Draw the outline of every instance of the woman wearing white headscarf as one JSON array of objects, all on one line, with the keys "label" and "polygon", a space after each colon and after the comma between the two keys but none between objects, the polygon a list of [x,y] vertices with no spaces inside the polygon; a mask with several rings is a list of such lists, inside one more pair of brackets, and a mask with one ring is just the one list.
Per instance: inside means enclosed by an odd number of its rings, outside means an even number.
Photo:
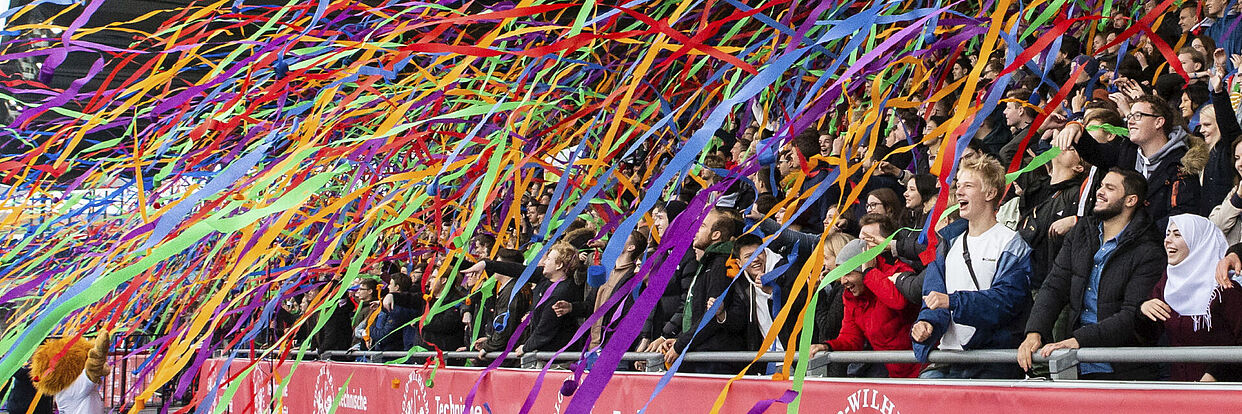
[{"label": "woman wearing white headscarf", "polygon": [[[1209,219],[1191,214],[1183,214],[1169,218],[1164,244],[1168,258],[1167,275],[1153,288],[1153,298],[1141,305],[1140,309],[1150,327],[1159,329],[1161,324],[1171,346],[1198,346],[1231,345],[1237,343],[1235,333],[1238,328],[1237,316],[1242,308],[1242,289],[1220,289],[1214,277],[1214,270],[1218,261],[1225,255],[1228,245],[1222,232]],[[1176,363],[1171,366],[1171,379],[1177,381],[1195,381],[1201,379],[1208,368],[1206,364]]]}]

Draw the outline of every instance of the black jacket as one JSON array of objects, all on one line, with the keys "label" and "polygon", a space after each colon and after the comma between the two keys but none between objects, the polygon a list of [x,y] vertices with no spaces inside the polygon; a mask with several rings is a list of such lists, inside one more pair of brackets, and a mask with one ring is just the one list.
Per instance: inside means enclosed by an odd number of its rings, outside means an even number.
[{"label": "black jacket", "polygon": [[683,331],[683,313],[693,279],[701,267],[692,250],[682,257],[661,298],[659,307],[667,311],[659,319],[655,319],[660,325],[660,336],[671,339],[679,337]]},{"label": "black jacket", "polygon": [[[1150,298],[1153,287],[1164,273],[1166,266],[1166,256],[1162,246],[1161,238],[1148,214],[1139,209],[1126,228],[1119,236],[1117,248],[1104,264],[1098,287],[1097,306],[1097,324],[1082,325],[1080,319],[1084,309],[1084,298],[1094,264],[1094,256],[1101,246],[1099,220],[1091,217],[1080,220],[1066,236],[1066,240],[1037,296],[1025,332],[1039,332],[1047,340],[1051,340],[1053,326],[1064,307],[1068,304],[1073,326],[1072,336],[1078,340],[1080,347],[1118,347],[1150,345],[1152,340],[1140,336],[1136,328],[1136,319],[1140,305]],[[1150,365],[1126,364],[1113,364],[1114,373],[1124,377],[1136,379],[1153,378],[1155,373]]]},{"label": "black jacket", "polygon": [[[558,317],[552,309],[552,305],[561,300],[571,302],[581,295],[581,288],[575,285],[572,280],[568,279],[555,283],[543,277],[536,285],[532,296],[538,304],[532,308],[530,316],[530,334],[524,345],[524,352],[542,351],[547,352],[555,352],[570,344],[575,332],[579,327],[578,319],[568,314]],[[578,346],[571,346],[566,350],[574,350]],[[549,295],[545,301],[544,295]]]},{"label": "black jacket", "polygon": [[315,336],[317,347],[319,351],[339,351],[348,350],[353,342],[353,334],[352,317],[355,312],[356,307],[350,298],[340,297],[332,308],[329,318],[321,329]]},{"label": "black jacket", "polygon": [[817,292],[819,299],[814,317],[814,330],[812,339],[813,343],[824,343],[839,336],[844,317],[844,302],[843,293],[845,289],[838,279],[820,288]]},{"label": "black jacket", "polygon": [[[680,332],[679,325],[674,326],[670,322],[675,314],[681,311],[684,295],[679,281],[676,274],[663,287],[663,292],[660,299],[647,317],[642,331],[641,338],[652,340],[659,338],[675,338]],[[652,253],[651,258],[651,269],[658,269],[668,257],[668,252],[658,255]],[[646,284],[644,289],[661,287]],[[685,257],[693,259],[688,253]],[[670,333],[669,329],[677,329]]]},{"label": "black jacket", "polygon": [[[729,287],[733,280],[729,277],[727,264],[732,248],[731,242],[713,244],[707,248],[705,253],[699,260],[700,265],[698,271],[690,280],[687,302],[690,314],[688,330],[683,328],[674,345],[675,350],[679,353],[690,351],[738,351],[746,349],[745,331],[747,323],[748,306],[746,302],[745,285]],[[722,324],[712,315],[705,315],[708,298],[717,298],[726,314],[725,320]],[[696,334],[695,330],[705,316],[710,319],[703,328]],[[739,280],[738,284],[747,283]]]},{"label": "black jacket", "polygon": [[[465,346],[466,336],[465,325],[462,320],[463,313],[460,305],[451,307],[433,315],[425,321],[420,332],[424,348],[431,349],[439,349],[445,351],[454,351]],[[449,291],[442,304],[450,303],[463,297],[458,293],[452,287],[448,287]]]},{"label": "black jacket", "polygon": [[[37,401],[35,396],[39,395],[30,378],[30,369],[26,367],[20,367],[15,373],[6,390],[7,398],[7,406],[8,412],[24,414],[31,412],[38,414],[51,414],[53,411],[53,397],[46,395],[41,395]],[[30,409],[31,405],[38,405],[32,412]]]},{"label": "black jacket", "polygon": [[[552,305],[559,301],[574,302],[582,300],[582,287],[578,285],[570,278],[557,283],[547,299],[543,299],[554,283],[547,279],[542,272],[542,267],[536,267],[530,280],[538,280],[531,295],[532,299],[528,336],[524,344],[524,352],[540,351],[551,352],[559,350],[570,342],[579,325],[577,318],[569,314],[558,317],[552,309]],[[484,267],[488,272],[504,274],[516,278],[524,271],[524,265],[513,263],[487,260]],[[534,303],[543,301],[541,305],[535,307]]]},{"label": "black jacket", "polygon": [[[805,263],[805,257],[801,257],[798,262],[788,266],[784,272],[774,282],[779,286],[780,300],[778,309],[776,302],[769,300],[769,312],[779,313],[782,308],[793,306],[777,334],[778,339],[785,349],[790,348],[790,338],[798,319],[798,314],[801,309],[806,306],[806,295],[807,287],[803,286],[802,292],[794,298],[792,305],[790,301],[791,293],[795,281]],[[753,296],[758,288],[753,286],[748,280],[739,280],[733,289],[741,290],[747,310],[747,350],[757,351],[761,348],[762,342],[767,333],[761,329]],[[789,263],[789,258],[781,258],[773,269],[779,269]],[[774,289],[773,300],[777,297]],[[747,285],[740,285],[745,281]]]},{"label": "black jacket", "polygon": [[1209,215],[1214,207],[1221,204],[1231,193],[1234,187],[1233,180],[1236,175],[1233,164],[1233,146],[1242,133],[1228,94],[1223,92],[1216,93],[1211,93],[1212,103],[1216,111],[1216,125],[1220,132],[1221,138],[1210,150],[1209,157],[1203,173],[1202,193],[1204,198],[1200,204],[1199,214],[1205,217]]},{"label": "black jacket", "polygon": [[1040,287],[1053,261],[1060,249],[1064,236],[1056,237],[1049,237],[1049,229],[1054,222],[1063,218],[1073,216],[1077,213],[1081,189],[1084,179],[1077,177],[1048,186],[1042,187],[1043,191],[1024,193],[1021,200],[1021,217],[1017,231],[1032,248],[1031,260],[1032,264],[1031,285],[1035,291]]},{"label": "black jacket", "polygon": [[481,347],[487,352],[497,352],[505,349],[508,342],[523,318],[527,313],[532,303],[532,292],[528,284],[521,286],[511,302],[510,295],[517,286],[516,279],[512,279],[502,287],[499,292],[483,305],[484,315],[482,322],[486,340]]},{"label": "black jacket", "polygon": [[[1183,173],[1181,159],[1186,154],[1187,148],[1183,147],[1171,151],[1165,155],[1163,160],[1148,178],[1147,211],[1154,222],[1161,228],[1169,216],[1186,213],[1196,214],[1200,213],[1200,186],[1197,175]],[[1124,137],[1119,137],[1106,144],[1101,144],[1085,135],[1074,145],[1082,159],[1100,168],[1102,173],[1106,173],[1109,168],[1114,167],[1131,170],[1135,169],[1139,147]]]}]

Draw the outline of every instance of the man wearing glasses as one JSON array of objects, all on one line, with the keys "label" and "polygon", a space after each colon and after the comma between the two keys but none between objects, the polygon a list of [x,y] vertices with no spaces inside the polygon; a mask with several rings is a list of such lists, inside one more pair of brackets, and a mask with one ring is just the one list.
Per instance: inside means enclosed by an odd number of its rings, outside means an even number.
[{"label": "man wearing glasses", "polygon": [[1142,95],[1133,99],[1126,117],[1129,139],[1118,139],[1102,145],[1093,139],[1080,139],[1084,129],[1078,124],[1068,124],[1053,144],[1063,148],[1073,145],[1083,160],[1105,170],[1113,167],[1134,170],[1142,174],[1148,180],[1147,201],[1147,211],[1161,229],[1169,216],[1186,213],[1195,214],[1198,210],[1198,196],[1200,185],[1197,175],[1183,171],[1182,158],[1188,150],[1186,139],[1188,135],[1180,115],[1162,99],[1153,95]]}]

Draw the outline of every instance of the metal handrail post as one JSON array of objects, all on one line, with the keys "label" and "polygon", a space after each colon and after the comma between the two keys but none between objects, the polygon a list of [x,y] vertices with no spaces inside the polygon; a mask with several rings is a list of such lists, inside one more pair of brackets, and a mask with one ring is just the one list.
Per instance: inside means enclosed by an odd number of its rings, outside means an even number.
[{"label": "metal handrail post", "polygon": [[1055,352],[1048,358],[1048,362],[1051,379],[1056,380],[1073,380],[1077,379],[1079,361],[1077,349],[1068,349],[1066,350],[1059,350]]},{"label": "metal handrail post", "polygon": [[539,369],[539,365],[540,359],[536,353],[528,353],[522,355],[520,365],[525,369]]},{"label": "metal handrail post", "polygon": [[826,377],[828,372],[828,366],[831,362],[831,352],[823,352],[811,358],[808,364],[808,375],[816,377]]},{"label": "metal handrail post", "polygon": [[666,371],[666,369],[663,357],[656,353],[657,354],[646,359],[647,362],[645,372],[662,372]]}]

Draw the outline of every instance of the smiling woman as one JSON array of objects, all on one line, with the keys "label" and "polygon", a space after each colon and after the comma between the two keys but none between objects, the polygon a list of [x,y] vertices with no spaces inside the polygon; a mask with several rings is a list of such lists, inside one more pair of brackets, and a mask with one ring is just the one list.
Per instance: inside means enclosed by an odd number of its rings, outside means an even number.
[{"label": "smiling woman", "polygon": [[[1186,214],[1170,217],[1164,241],[1168,264],[1164,278],[1154,286],[1151,298],[1140,306],[1139,323],[1155,338],[1162,331],[1166,334],[1172,346],[1194,346],[1233,345],[1235,328],[1242,325],[1238,312],[1242,309],[1242,289],[1223,289],[1217,285],[1213,270],[1228,248],[1223,234],[1208,220],[1200,216]],[[1171,365],[1171,379],[1179,381],[1196,381],[1202,379],[1208,367],[1204,364],[1176,363]]]}]

